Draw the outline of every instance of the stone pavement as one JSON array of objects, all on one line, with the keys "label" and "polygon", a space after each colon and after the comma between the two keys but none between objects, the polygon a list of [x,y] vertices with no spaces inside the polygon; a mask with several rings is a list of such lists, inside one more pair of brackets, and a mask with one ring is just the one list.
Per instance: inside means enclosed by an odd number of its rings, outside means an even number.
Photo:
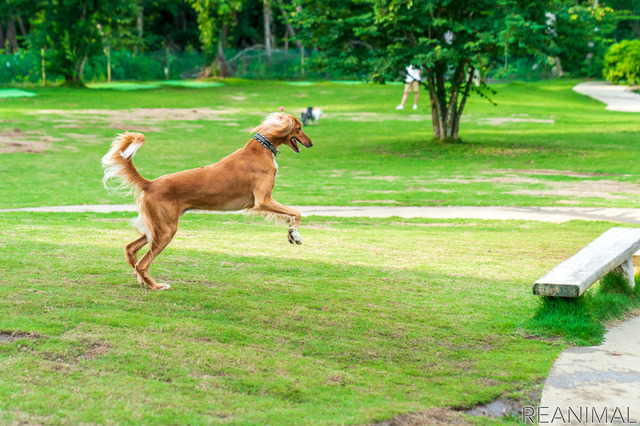
[{"label": "stone pavement", "polygon": [[[607,221],[634,224],[640,224],[640,209],[628,208],[557,207],[502,207],[464,206],[426,207],[368,206],[292,206],[301,212],[303,216],[365,217],[380,218],[390,217],[413,218],[450,219],[507,220],[528,220],[558,223],[574,220],[597,221]],[[34,207],[0,210],[0,212],[96,212],[100,213],[121,212],[136,212],[136,205],[89,205]],[[236,212],[204,212],[221,214],[228,213],[240,213]]]},{"label": "stone pavement", "polygon": [[600,346],[567,348],[557,359],[545,383],[540,404],[540,411],[548,415],[542,418],[551,424],[603,424],[640,422],[640,316],[614,327],[606,334],[604,343]]},{"label": "stone pavement", "polygon": [[573,87],[574,91],[591,97],[606,104],[606,110],[626,112],[640,112],[640,95],[632,91],[630,86],[615,85],[605,82],[592,81],[579,84]]}]

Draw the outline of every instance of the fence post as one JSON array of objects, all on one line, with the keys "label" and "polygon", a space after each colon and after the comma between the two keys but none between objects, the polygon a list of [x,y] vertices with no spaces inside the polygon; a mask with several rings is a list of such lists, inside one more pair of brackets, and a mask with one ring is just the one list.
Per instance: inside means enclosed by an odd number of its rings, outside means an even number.
[{"label": "fence post", "polygon": [[111,80],[111,71],[110,52],[110,47],[108,46],[106,47],[105,47],[104,51],[107,57],[107,80],[110,84]]},{"label": "fence post", "polygon": [[46,86],[46,77],[45,58],[45,49],[43,46],[41,49],[41,58],[42,76],[43,86]]},{"label": "fence post", "polygon": [[170,51],[168,45],[166,48],[166,66],[164,69],[165,75],[165,79],[168,80],[170,79]]}]

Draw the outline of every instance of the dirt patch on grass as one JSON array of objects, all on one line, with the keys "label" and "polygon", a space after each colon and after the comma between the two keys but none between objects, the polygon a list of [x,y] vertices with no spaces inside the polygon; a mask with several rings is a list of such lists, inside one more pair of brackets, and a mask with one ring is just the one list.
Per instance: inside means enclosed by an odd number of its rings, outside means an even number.
[{"label": "dirt patch on grass", "polygon": [[350,203],[357,203],[372,204],[376,204],[378,203],[383,204],[394,204],[399,203],[395,200],[352,200],[354,201],[350,201]]},{"label": "dirt patch on grass", "polygon": [[101,356],[105,354],[109,351],[109,346],[105,344],[101,343],[94,343],[78,358],[86,359],[90,359],[95,358]]},{"label": "dirt patch on grass", "polygon": [[197,121],[201,120],[220,121],[225,121],[228,119],[224,116],[237,114],[240,110],[238,109],[225,109],[215,110],[208,108],[133,108],[135,109],[115,110],[101,110],[97,109],[75,110],[41,110],[30,112],[30,114],[57,116],[61,116],[68,120],[72,119],[84,121],[94,119],[102,120],[106,119],[110,119],[116,122],[134,122],[138,121],[151,122],[178,121]]},{"label": "dirt patch on grass", "polygon": [[392,222],[391,225],[402,226],[430,227],[454,227],[475,226],[479,225],[475,223],[421,223],[399,222]]},{"label": "dirt patch on grass", "polygon": [[390,182],[394,182],[392,181],[396,180],[401,178],[397,176],[354,176],[353,179],[377,180],[384,180]]},{"label": "dirt patch on grass", "polygon": [[623,200],[640,196],[640,185],[631,183],[606,180],[601,180],[597,181],[591,180],[576,182],[544,182],[552,188],[545,190],[537,190],[521,189],[508,192],[509,194],[520,195],[547,196],[573,197],[586,198],[603,198],[609,200]]},{"label": "dirt patch on grass", "polygon": [[373,426],[410,426],[435,425],[435,426],[456,424],[459,425],[470,425],[474,424],[463,419],[462,415],[455,411],[442,408],[433,408],[428,410],[424,411],[401,414],[389,420],[371,424]]},{"label": "dirt patch on grass", "polygon": [[349,121],[366,122],[404,121],[410,121],[414,122],[423,121],[430,121],[430,116],[423,114],[407,114],[403,115],[395,114],[386,114],[367,112],[361,112],[359,113],[338,113],[324,114],[323,119],[333,119]]},{"label": "dirt patch on grass", "polygon": [[507,123],[532,123],[553,124],[555,123],[554,119],[540,119],[534,118],[512,117],[492,117],[488,118],[482,118],[478,120],[478,124],[485,125],[491,125],[495,126],[500,125]]},{"label": "dirt patch on grass", "polygon": [[[498,176],[488,176],[488,172],[482,176],[472,177],[455,177],[448,179],[439,179],[437,182],[471,184],[479,183],[506,184],[543,185],[545,188],[521,188],[513,189],[503,193],[515,195],[550,196],[584,198],[603,198],[609,200],[623,200],[640,197],[640,184],[610,180],[596,180],[552,181],[523,176],[516,174],[502,174]],[[550,175],[552,171],[543,171],[540,175]],[[570,176],[574,177],[588,177],[586,176]],[[564,200],[565,204],[571,200]]]},{"label": "dirt patch on grass", "polygon": [[584,172],[563,171],[550,169],[493,169],[489,170],[483,170],[482,173],[486,174],[511,173],[535,175],[564,176],[570,177],[583,178],[603,176],[614,176],[614,174],[606,173]]},{"label": "dirt patch on grass", "polygon": [[51,148],[52,141],[53,142],[62,140],[61,139],[50,137],[38,132],[24,132],[17,128],[1,130],[0,133],[0,153],[41,153]]},{"label": "dirt patch on grass", "polygon": [[17,331],[8,331],[4,330],[0,332],[0,343],[8,342],[12,342],[17,340],[28,339],[39,339],[43,337],[43,336],[37,333]]}]

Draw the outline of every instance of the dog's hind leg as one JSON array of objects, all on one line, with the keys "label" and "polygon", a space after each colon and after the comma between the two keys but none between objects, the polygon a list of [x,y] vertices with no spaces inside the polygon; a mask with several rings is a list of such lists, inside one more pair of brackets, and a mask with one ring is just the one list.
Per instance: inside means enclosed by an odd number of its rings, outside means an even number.
[{"label": "dog's hind leg", "polygon": [[[153,290],[159,290],[169,288],[168,285],[157,283],[150,275],[148,271],[151,264],[156,257],[163,251],[173,238],[177,230],[180,212],[173,203],[152,198],[145,197],[144,201],[139,203],[140,219],[143,223],[139,223],[145,232],[145,237],[149,244],[149,248],[147,251],[135,265],[134,270],[140,284],[144,284]],[[131,243],[135,247],[136,241],[141,248],[144,244],[138,239]]]},{"label": "dog's hind leg", "polygon": [[177,230],[177,219],[175,223],[162,227],[162,229],[156,229],[154,239],[151,243],[149,249],[142,257],[135,266],[134,269],[139,282],[142,284],[146,285],[152,290],[160,290],[169,288],[169,285],[156,282],[151,276],[148,271],[150,266],[153,261],[166,247],[171,241]]},{"label": "dog's hind leg", "polygon": [[125,259],[127,263],[133,268],[135,268],[135,265],[138,263],[137,254],[147,243],[147,239],[146,235],[142,235],[126,245],[124,250],[125,254]]}]

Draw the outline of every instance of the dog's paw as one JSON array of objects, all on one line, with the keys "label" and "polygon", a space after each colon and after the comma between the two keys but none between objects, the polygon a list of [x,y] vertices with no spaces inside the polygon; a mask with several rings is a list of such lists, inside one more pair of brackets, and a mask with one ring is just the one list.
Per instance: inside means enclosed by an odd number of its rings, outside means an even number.
[{"label": "dog's paw", "polygon": [[301,245],[302,243],[300,235],[297,230],[298,229],[289,229],[288,238],[289,242],[292,244],[296,244]]},{"label": "dog's paw", "polygon": [[151,286],[150,285],[149,290],[154,291],[158,291],[167,290],[171,288],[172,287],[168,284],[162,283],[157,283],[157,285],[155,286]]}]

